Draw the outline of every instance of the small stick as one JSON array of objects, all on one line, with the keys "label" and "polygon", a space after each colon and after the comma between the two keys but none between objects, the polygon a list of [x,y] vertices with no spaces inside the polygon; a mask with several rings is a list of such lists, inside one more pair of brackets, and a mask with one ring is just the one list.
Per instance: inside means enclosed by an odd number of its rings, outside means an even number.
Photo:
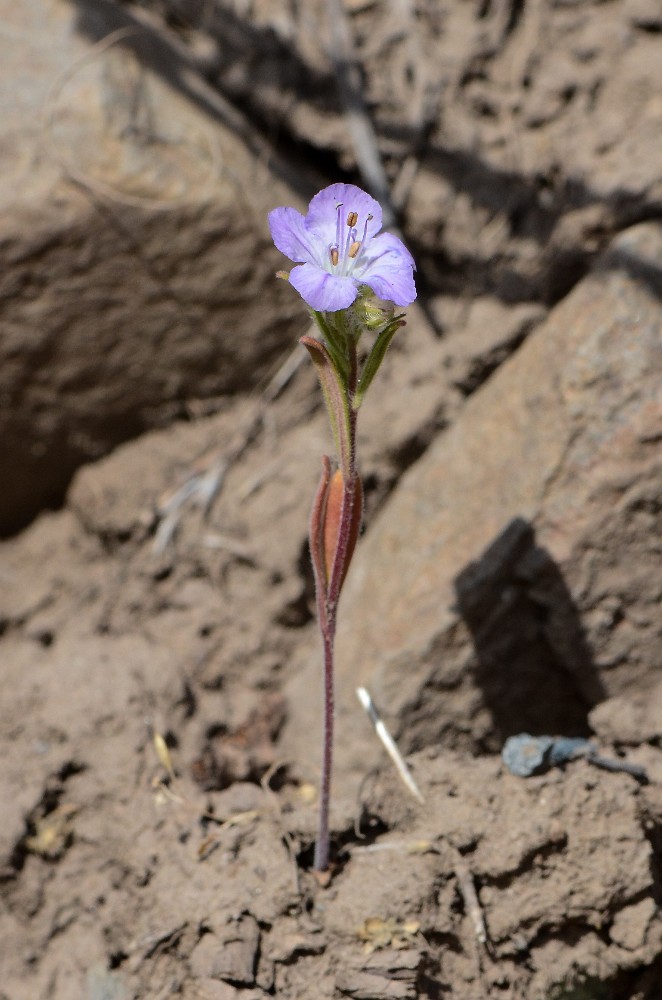
[{"label": "small stick", "polygon": [[464,901],[467,913],[472,921],[476,938],[483,946],[487,946],[488,940],[486,928],[482,911],[471,872],[459,851],[455,851],[455,861],[454,865],[455,873]]},{"label": "small stick", "polygon": [[379,714],[367,689],[363,687],[358,687],[356,693],[358,698],[369,717],[379,738],[393,762],[402,780],[410,792],[419,802],[424,803],[424,798],[417,785],[409,769]]}]

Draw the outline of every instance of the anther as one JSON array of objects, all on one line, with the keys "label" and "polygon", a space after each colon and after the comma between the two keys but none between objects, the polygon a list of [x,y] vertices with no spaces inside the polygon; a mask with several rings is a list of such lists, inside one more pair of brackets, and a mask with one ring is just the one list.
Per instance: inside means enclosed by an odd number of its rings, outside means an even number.
[{"label": "anther", "polygon": [[330,247],[330,256],[331,262],[334,267],[338,265],[339,259],[339,251],[337,247]]},{"label": "anther", "polygon": [[351,245],[348,252],[348,256],[351,258],[355,258],[357,255],[361,247],[361,242],[355,240]]},{"label": "anther", "polygon": [[347,227],[351,228],[357,225],[358,219],[358,214],[354,211],[350,211],[347,217]]}]

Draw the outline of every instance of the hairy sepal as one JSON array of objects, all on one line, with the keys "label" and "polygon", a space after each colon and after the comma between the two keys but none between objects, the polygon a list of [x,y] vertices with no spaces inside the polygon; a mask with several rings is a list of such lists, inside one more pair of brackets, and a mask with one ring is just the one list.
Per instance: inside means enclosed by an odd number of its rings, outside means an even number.
[{"label": "hairy sepal", "polygon": [[315,580],[316,593],[322,596],[321,608],[325,608],[328,589],[325,550],[325,528],[327,505],[331,475],[331,463],[327,455],[322,457],[322,475],[316,492],[310,517],[309,540],[310,551]]},{"label": "hairy sepal", "polygon": [[352,450],[350,412],[346,385],[343,381],[341,373],[337,369],[325,344],[312,337],[304,336],[299,341],[308,351],[316,370],[329,415],[334,441],[342,469],[346,477],[351,475],[352,463]]},{"label": "hairy sepal", "polygon": [[363,494],[361,480],[355,475],[353,484],[347,488],[341,470],[337,469],[332,476],[328,485],[324,525],[323,548],[327,587],[330,594],[334,591],[339,595],[349,568],[360,530],[363,506]]}]

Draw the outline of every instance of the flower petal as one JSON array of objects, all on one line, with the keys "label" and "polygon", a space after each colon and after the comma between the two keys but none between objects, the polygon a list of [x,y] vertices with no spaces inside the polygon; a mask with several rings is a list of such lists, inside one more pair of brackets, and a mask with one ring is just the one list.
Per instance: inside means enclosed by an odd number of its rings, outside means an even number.
[{"label": "flower petal", "polygon": [[365,254],[355,275],[361,282],[368,285],[379,298],[389,301],[400,307],[409,306],[416,298],[416,289],[413,274],[415,267],[414,259],[401,240],[391,234],[384,233],[373,239],[366,248]]},{"label": "flower petal", "polygon": [[272,238],[276,247],[291,260],[300,263],[318,263],[318,250],[314,236],[305,226],[305,219],[296,209],[289,207],[281,207],[271,211],[268,216],[268,220]]},{"label": "flower petal", "polygon": [[402,240],[390,233],[381,233],[370,241],[365,250],[365,260],[370,261],[370,267],[380,258],[397,259],[402,266],[408,266],[415,270],[416,266],[414,259]]},{"label": "flower petal", "polygon": [[382,211],[378,202],[363,190],[352,184],[336,183],[324,189],[314,196],[309,205],[305,221],[307,229],[317,231],[324,240],[326,245],[335,243],[336,229],[336,209],[338,204],[343,204],[343,232],[347,214],[351,211],[356,212],[358,216],[357,230],[360,239],[369,214],[373,218],[368,222],[367,233],[368,237],[372,237],[380,231],[382,224]]},{"label": "flower petal", "polygon": [[383,268],[379,273],[371,272],[363,276],[362,281],[369,286],[380,299],[393,302],[396,306],[403,307],[410,305],[416,298],[417,294],[412,269],[399,267],[386,272]]},{"label": "flower petal", "polygon": [[349,307],[357,296],[357,286],[355,281],[351,278],[332,275],[322,269],[310,263],[304,263],[293,268],[290,274],[290,282],[310,307],[317,311],[336,311]]}]

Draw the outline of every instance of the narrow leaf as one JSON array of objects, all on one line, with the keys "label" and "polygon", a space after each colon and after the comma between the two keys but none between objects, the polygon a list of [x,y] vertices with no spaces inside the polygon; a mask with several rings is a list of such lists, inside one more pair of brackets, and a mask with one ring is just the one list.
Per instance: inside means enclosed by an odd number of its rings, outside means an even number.
[{"label": "narrow leaf", "polygon": [[378,336],[365,362],[352,404],[354,409],[358,410],[362,403],[367,391],[385,356],[387,350],[397,330],[404,325],[404,321],[399,317],[386,327]]}]

